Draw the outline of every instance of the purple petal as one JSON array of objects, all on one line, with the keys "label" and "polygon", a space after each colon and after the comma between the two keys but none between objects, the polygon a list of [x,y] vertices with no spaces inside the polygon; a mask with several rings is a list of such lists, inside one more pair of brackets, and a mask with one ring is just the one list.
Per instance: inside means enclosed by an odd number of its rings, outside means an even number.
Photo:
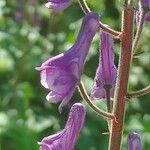
[{"label": "purple petal", "polygon": [[61,108],[65,105],[66,105],[72,96],[78,83],[79,83],[82,72],[84,67],[84,63],[93,38],[97,31],[99,27],[99,18],[97,14],[93,13],[89,13],[84,17],[82,25],[79,34],[75,43],[69,50],[64,53],[58,55],[49,59],[43,63],[40,67],[36,67],[37,70],[40,71],[41,77],[41,83],[43,86],[51,91],[47,96],[47,100],[53,103],[61,102],[59,109],[61,112]]},{"label": "purple petal", "polygon": [[93,98],[97,98],[101,99],[102,98],[106,98],[106,90],[105,88],[107,84],[110,88],[111,86],[109,93],[110,91],[110,96],[113,97],[114,95],[114,91],[116,80],[117,75],[117,71],[116,67],[114,63],[113,46],[113,42],[111,37],[107,34],[103,32],[101,32],[100,36],[101,44],[99,50],[99,65],[97,69],[95,78],[91,93],[91,97]]},{"label": "purple petal", "polygon": [[140,3],[142,7],[145,7],[150,9],[150,0],[140,0]]},{"label": "purple petal", "polygon": [[64,129],[61,131],[53,135],[43,138],[43,139],[40,143],[39,141],[40,149],[43,150],[73,150],[74,148],[74,146],[80,131],[83,125],[85,116],[85,110],[82,104],[78,103],[75,103],[71,108],[69,115],[68,120]]},{"label": "purple petal", "polygon": [[69,0],[50,0],[44,5],[48,8],[51,9],[55,12],[63,11],[65,9],[71,4],[71,1]]},{"label": "purple petal", "polygon": [[63,96],[53,91],[51,91],[51,93],[50,91],[46,97],[47,100],[52,103],[56,103],[60,102],[65,98]]},{"label": "purple petal", "polygon": [[141,144],[140,137],[137,133],[133,132],[131,133],[129,133],[128,136],[128,150],[142,150]]}]

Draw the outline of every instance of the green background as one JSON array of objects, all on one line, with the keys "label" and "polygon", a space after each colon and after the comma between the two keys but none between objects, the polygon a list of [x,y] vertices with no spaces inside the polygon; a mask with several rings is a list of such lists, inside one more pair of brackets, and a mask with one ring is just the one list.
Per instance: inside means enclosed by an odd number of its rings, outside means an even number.
[{"label": "green background", "polygon": [[[76,102],[82,102],[82,100],[77,90],[68,105],[63,110],[61,116],[58,112],[58,105],[48,103],[45,98],[48,92],[41,86],[39,73],[34,69],[48,58],[65,51],[72,46],[74,42],[81,25],[82,19],[84,15],[77,1],[73,1],[72,5],[64,11],[55,15],[48,9],[44,7],[44,1],[40,0],[0,0],[0,150],[38,150],[37,141],[41,141],[42,138],[58,131],[63,128],[67,119],[69,109],[72,104]],[[150,150],[150,97],[148,94],[137,99],[131,99],[131,102],[127,102],[126,109],[126,114],[124,127],[123,146],[123,150],[127,150],[127,136],[128,132],[136,131],[141,135],[143,150]],[[101,133],[107,132],[107,125],[105,121],[90,110],[90,108],[83,102],[86,105],[87,111],[85,123],[77,142],[75,150],[107,150],[108,140],[108,136]],[[138,51],[145,51],[139,57],[133,60],[129,80],[129,91],[141,89],[150,83],[150,25],[145,25],[140,42],[138,47]],[[123,9],[123,5],[121,1],[109,0],[88,0],[89,7],[99,14],[102,21],[117,30],[120,30],[121,22],[121,13]],[[98,41],[99,35],[97,34],[94,39],[89,52],[82,77],[86,87],[89,92],[93,83],[93,80],[98,63]],[[116,65],[118,64],[119,50],[119,45],[118,41],[114,41],[115,61]],[[99,106],[105,109],[105,103],[100,101],[94,102]],[[134,6],[137,10],[137,5]]]}]

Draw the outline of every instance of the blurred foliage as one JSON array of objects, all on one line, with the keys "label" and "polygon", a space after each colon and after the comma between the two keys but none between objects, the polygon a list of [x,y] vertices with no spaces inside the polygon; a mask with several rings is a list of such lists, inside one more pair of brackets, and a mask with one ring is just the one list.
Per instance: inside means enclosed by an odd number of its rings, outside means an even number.
[{"label": "blurred foliage", "polygon": [[[0,0],[0,150],[37,150],[38,148],[37,141],[40,141],[43,137],[54,133],[63,128],[67,118],[68,112],[70,107],[76,100],[82,102],[78,92],[76,91],[71,101],[64,110],[61,116],[58,112],[57,107],[59,105],[49,104],[45,99],[47,92],[40,84],[40,79],[39,74],[34,68],[39,65],[45,60],[50,57],[67,50],[74,42],[80,27],[83,16],[84,15],[76,1],[67,9],[63,12],[54,15],[51,11],[44,7],[43,1],[29,0]],[[143,150],[149,150],[150,144],[150,96],[146,95],[127,103],[124,129],[123,150],[127,150],[127,136],[128,132],[133,131],[140,133],[142,140]],[[85,125],[77,142],[76,149],[79,150],[107,150],[108,140],[108,136],[101,133],[107,132],[107,126],[105,121],[96,115],[87,107],[87,112]],[[145,51],[136,59],[134,59],[129,78],[129,91],[140,89],[144,87],[150,83],[149,73],[150,75],[150,54],[149,47],[150,34],[149,25],[144,27],[143,36],[139,44],[138,51]],[[108,24],[115,29],[120,30],[120,19],[123,6],[121,2],[116,0],[108,1],[110,0],[99,0],[95,1],[87,0],[88,3],[91,9],[99,13],[103,22]],[[90,91],[98,62],[98,34],[94,39],[89,53],[84,71],[84,75],[82,77],[88,91]],[[115,42],[114,48],[116,56],[116,65],[118,61],[119,43]],[[101,107],[105,107],[104,102],[95,102]]]}]

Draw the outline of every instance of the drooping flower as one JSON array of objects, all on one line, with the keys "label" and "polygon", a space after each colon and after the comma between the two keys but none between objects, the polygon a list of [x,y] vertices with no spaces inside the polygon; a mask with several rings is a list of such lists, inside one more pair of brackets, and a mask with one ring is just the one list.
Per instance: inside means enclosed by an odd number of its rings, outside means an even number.
[{"label": "drooping flower", "polygon": [[40,149],[41,150],[73,150],[74,148],[74,146],[80,131],[83,125],[85,116],[85,110],[83,105],[79,103],[77,103],[72,106],[70,111],[68,120],[64,129],[61,131],[53,135],[46,137],[40,142],[39,141]]},{"label": "drooping flower", "polygon": [[45,5],[47,8],[51,9],[55,12],[57,12],[61,11],[65,9],[71,4],[71,0],[48,0],[48,1]]},{"label": "drooping flower", "polygon": [[142,150],[141,144],[140,137],[137,133],[133,132],[131,133],[129,133],[128,136],[128,150]]},{"label": "drooping flower", "polygon": [[94,98],[105,98],[108,96],[105,94],[110,94],[110,97],[113,97],[114,93],[114,89],[117,75],[117,71],[116,67],[114,63],[113,46],[113,41],[111,37],[107,34],[103,32],[100,33],[100,38],[101,42],[99,50],[100,55],[99,58],[99,65],[97,69],[95,78],[91,93],[91,97]]},{"label": "drooping flower", "polygon": [[36,69],[40,71],[41,75],[41,84],[46,88],[50,90],[50,92],[46,97],[46,98],[49,102],[56,103],[61,102],[60,106],[59,107],[59,111],[61,111],[62,106],[66,105],[67,103],[70,99],[74,92],[76,87],[80,80],[81,75],[83,70],[85,59],[87,54],[93,38],[99,27],[99,18],[97,14],[95,13],[89,13],[84,17],[83,22],[76,41],[74,45],[67,51],[54,57],[49,59],[40,66],[42,67],[37,67]]}]

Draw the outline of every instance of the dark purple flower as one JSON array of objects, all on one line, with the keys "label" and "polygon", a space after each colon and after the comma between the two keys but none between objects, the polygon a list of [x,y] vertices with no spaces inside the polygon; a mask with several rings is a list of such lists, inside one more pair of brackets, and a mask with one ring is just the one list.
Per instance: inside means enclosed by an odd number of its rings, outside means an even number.
[{"label": "dark purple flower", "polygon": [[[150,12],[148,12],[145,14],[144,23],[145,24],[150,23]],[[136,14],[136,24],[138,25],[139,24],[140,16],[140,11],[137,11]]]},{"label": "dark purple flower", "polygon": [[68,120],[64,129],[61,131],[53,135],[46,137],[40,142],[39,141],[40,149],[41,150],[73,150],[74,148],[74,146],[80,131],[83,125],[85,117],[85,110],[83,105],[79,103],[77,103],[72,106],[70,111]]},{"label": "dark purple flower", "polygon": [[40,66],[42,67],[39,67],[35,68],[41,72],[41,84],[46,88],[50,90],[50,92],[47,96],[46,99],[52,103],[56,103],[61,102],[59,109],[61,111],[62,106],[66,105],[66,104],[70,99],[74,92],[76,87],[80,80],[80,77],[82,73],[85,60],[86,57],[93,38],[99,27],[99,18],[97,14],[95,13],[89,13],[84,17],[82,25],[79,34],[75,43],[69,50],[64,53],[58,55],[54,57],[49,59]]},{"label": "dark purple flower", "polygon": [[96,76],[95,79],[91,93],[91,97],[94,98],[107,98],[106,91],[110,92],[110,96],[113,97],[114,93],[114,88],[116,80],[117,75],[117,71],[116,67],[114,63],[113,46],[113,41],[111,37],[107,34],[103,32],[100,33],[100,38],[101,42],[99,50],[100,50],[99,65],[96,72]]},{"label": "dark purple flower", "polygon": [[140,2],[141,6],[146,8],[150,9],[150,0],[140,0]]},{"label": "dark purple flower", "polygon": [[128,136],[128,150],[142,150],[141,144],[140,137],[137,133],[133,132],[131,133],[129,133]]},{"label": "dark purple flower", "polygon": [[48,0],[48,1],[45,5],[46,7],[51,9],[55,12],[58,12],[64,10],[66,8],[71,4],[71,0]]}]

